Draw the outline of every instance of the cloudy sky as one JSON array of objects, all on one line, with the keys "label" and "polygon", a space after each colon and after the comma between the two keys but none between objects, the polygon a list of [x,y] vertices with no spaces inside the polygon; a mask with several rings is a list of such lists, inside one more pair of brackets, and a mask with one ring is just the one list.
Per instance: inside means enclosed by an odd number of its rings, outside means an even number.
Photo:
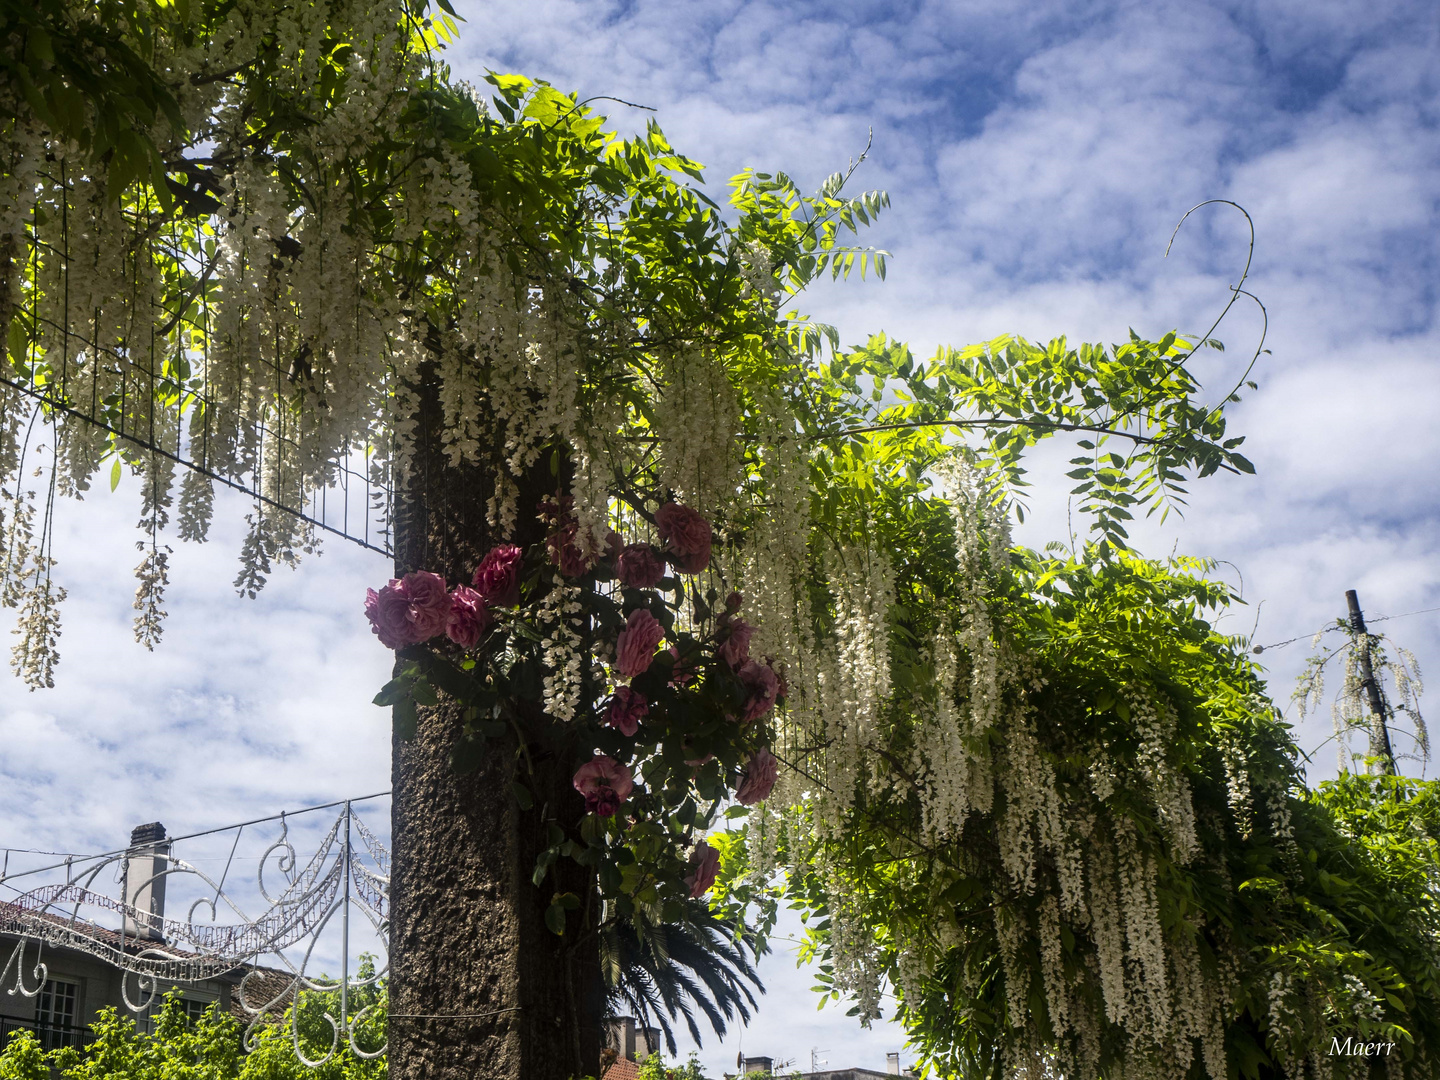
[{"label": "cloudy sky", "polygon": [[[854,344],[882,329],[923,352],[1004,334],[1112,341],[1208,327],[1245,260],[1245,221],[1228,206],[1200,210],[1163,259],[1169,233],[1185,210],[1204,199],[1235,199],[1252,213],[1257,233],[1251,288],[1269,309],[1269,334],[1254,393],[1231,412],[1259,474],[1197,484],[1186,519],[1136,531],[1141,549],[1215,557],[1248,600],[1227,625],[1265,644],[1304,639],[1264,654],[1277,699],[1286,699],[1314,631],[1344,613],[1344,590],[1356,587],[1371,617],[1440,607],[1440,376],[1436,365],[1437,211],[1440,201],[1440,30],[1434,5],[1389,2],[1145,3],[594,2],[456,3],[466,20],[451,61],[475,83],[489,70],[522,72],[562,87],[650,106],[675,145],[705,164],[714,195],[744,165],[785,170],[810,187],[874,143],[855,183],[890,191],[893,205],[867,240],[893,253],[889,281],[821,288],[804,305]],[[0,846],[86,851],[115,846],[135,823],[160,818],[176,833],[388,787],[387,718],[368,702],[390,664],[359,614],[364,587],[388,576],[381,558],[336,544],[296,573],[281,572],[256,602],[233,596],[241,503],[207,546],[177,549],[166,642],[151,656],[129,640],[134,498],[124,488],[57,511],[59,575],[69,589],[58,689],[37,694],[0,684]],[[781,954],[763,968],[770,990],[742,1048],[808,1064],[812,1046],[833,1065],[879,1068],[904,1035],[883,1025],[862,1034],[833,1007],[817,1014],[805,975]],[[1200,374],[1217,395],[1233,384],[1259,337],[1259,309],[1245,303],[1218,332],[1228,351],[1204,361]],[[1065,534],[1063,484],[1038,484],[1022,539],[1036,546]],[[1379,624],[1430,667],[1440,660],[1440,612]],[[1329,734],[1328,715],[1299,726],[1301,747],[1316,748]],[[739,1038],[701,1053],[712,1072],[733,1063]],[[641,126],[651,113],[601,102],[618,127]],[[1312,778],[1334,774],[1333,743],[1316,753]]]}]

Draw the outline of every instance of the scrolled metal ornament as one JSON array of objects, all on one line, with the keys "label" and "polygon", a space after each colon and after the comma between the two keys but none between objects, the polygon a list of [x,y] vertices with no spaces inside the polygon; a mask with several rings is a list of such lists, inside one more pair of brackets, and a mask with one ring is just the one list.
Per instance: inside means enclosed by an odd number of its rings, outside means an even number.
[{"label": "scrolled metal ornament", "polygon": [[[247,1018],[244,1045],[253,1050],[258,1029],[288,1011],[295,1055],[310,1068],[326,1064],[345,1046],[359,1059],[383,1056],[387,1046],[365,1047],[357,1037],[377,1007],[373,1002],[351,1012],[353,994],[382,984],[389,962],[351,969],[352,929],[361,929],[384,949],[389,887],[389,852],[356,815],[352,800],[345,802],[308,859],[302,860],[289,831],[294,814],[277,815],[281,833],[260,855],[250,893],[262,897],[265,908],[252,916],[229,874],[244,830],[261,822],[251,822],[82,859],[52,866],[0,878],[12,890],[20,879],[64,868],[65,880],[39,884],[0,904],[0,931],[18,938],[0,974],[8,995],[38,996],[50,974],[42,958],[44,946],[81,952],[122,971],[121,996],[125,1007],[136,1014],[149,1011],[166,988],[241,972],[237,999]],[[331,1031],[330,1045],[320,1057],[302,1045],[299,1028],[300,1002],[305,993],[338,994],[339,1008],[322,1014]],[[217,879],[173,850],[182,841],[234,831],[235,838]],[[174,920],[155,910],[151,898],[163,894],[167,884],[201,891]],[[334,978],[313,971],[324,938],[338,932],[340,975]],[[111,896],[103,886],[107,879],[118,885],[120,896]],[[37,946],[33,965],[26,964],[29,943]]]}]

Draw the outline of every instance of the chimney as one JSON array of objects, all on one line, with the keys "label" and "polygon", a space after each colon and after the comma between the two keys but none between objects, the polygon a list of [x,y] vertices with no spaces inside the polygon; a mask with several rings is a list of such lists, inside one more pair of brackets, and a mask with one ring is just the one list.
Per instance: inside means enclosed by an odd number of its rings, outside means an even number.
[{"label": "chimney", "polygon": [[747,1074],[755,1072],[760,1072],[770,1076],[773,1072],[773,1057],[746,1057],[743,1061],[743,1072]]},{"label": "chimney", "polygon": [[165,840],[166,830],[162,823],[152,822],[132,829],[131,845],[127,852],[125,872],[125,902],[124,933],[126,937],[147,941],[163,942],[162,922],[165,905],[165,873],[169,867],[170,844]]},{"label": "chimney", "polygon": [[606,1044],[615,1049],[619,1058],[634,1061],[641,1061],[658,1050],[660,1033],[658,1028],[640,1026],[633,1017],[623,1016],[611,1018],[607,1023]]},{"label": "chimney", "polygon": [[900,1054],[897,1052],[890,1052],[886,1054],[887,1064],[886,1073],[893,1076],[898,1076],[901,1074],[900,1061]]}]

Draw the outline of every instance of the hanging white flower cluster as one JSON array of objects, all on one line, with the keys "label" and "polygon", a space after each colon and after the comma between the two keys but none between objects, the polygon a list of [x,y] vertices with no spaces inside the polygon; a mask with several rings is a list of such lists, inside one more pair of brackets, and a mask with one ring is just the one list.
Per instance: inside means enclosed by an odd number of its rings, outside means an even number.
[{"label": "hanging white flower cluster", "polygon": [[560,573],[555,573],[552,588],[539,607],[538,620],[546,636],[542,645],[544,661],[543,700],[545,713],[563,721],[573,720],[581,703],[583,681],[587,673],[588,654],[584,650],[578,630],[582,622],[578,588],[566,582]]},{"label": "hanging white flower cluster", "polygon": [[772,305],[777,304],[784,291],[775,275],[775,266],[769,251],[759,241],[752,241],[743,245],[738,253],[741,274],[747,295],[752,292],[763,297]]},{"label": "hanging white flower cluster", "polygon": [[[1370,696],[1372,685],[1363,668],[1367,661],[1396,757],[1428,762],[1430,754],[1428,731],[1419,702],[1424,690],[1422,673],[1413,652],[1381,635],[1358,636],[1346,622],[1323,627],[1312,637],[1311,650],[1318,650],[1327,632],[1342,629],[1350,632],[1350,640],[1336,650],[1311,657],[1292,695],[1300,719],[1319,709],[1324,697],[1326,665],[1338,654],[1343,665],[1341,686],[1330,708],[1340,771],[1347,772],[1376,753],[1373,708]],[[1350,741],[1357,730],[1369,733],[1372,740],[1365,753],[1356,755]],[[1411,742],[1408,753],[1395,745],[1395,736],[1402,733]],[[1378,759],[1371,762],[1371,769],[1384,771],[1389,765]],[[1407,714],[1404,726],[1393,724],[1400,712]]]},{"label": "hanging white flower cluster", "polygon": [[[53,486],[62,496],[83,494],[104,463],[140,475],[143,503],[136,636],[149,647],[160,637],[168,552],[161,538],[173,515],[181,539],[206,539],[218,482],[256,494],[235,586],[253,596],[273,570],[314,550],[336,504],[344,506],[337,530],[387,549],[393,539],[390,498],[410,477],[425,400],[438,401],[441,448],[448,463],[484,473],[488,518],[502,535],[517,530],[521,487],[550,452],[566,459],[571,514],[581,555],[596,557],[616,516],[612,496],[620,475],[667,490],[724,527],[743,479],[742,411],[772,434],[754,452],[793,490],[809,480],[793,444],[794,420],[775,387],[739,390],[723,346],[700,342],[648,349],[636,318],[597,311],[547,235],[531,236],[494,206],[471,160],[413,116],[430,60],[413,46],[414,5],[398,0],[298,5],[239,0],[205,33],[156,37],[153,65],[172,88],[190,136],[155,134],[179,209],[168,210],[150,187],[114,191],[78,148],[47,133],[21,97],[0,90],[0,328],[10,343],[0,464],[7,545],[0,567],[0,596],[27,611],[16,663],[33,686],[49,680],[61,589],[49,585],[47,516],[37,522],[31,489],[16,479],[38,451],[26,436],[36,398],[71,412],[54,412]],[[282,101],[283,141],[271,146],[257,132],[256,83],[268,102]],[[631,380],[650,396],[652,428],[615,388]],[[806,504],[798,497],[779,523],[790,547]],[[576,194],[581,213],[609,211],[593,189]],[[738,266],[769,267],[761,249],[745,249]],[[481,126],[493,123],[471,90],[470,104]]]},{"label": "hanging white flower cluster", "polygon": [[801,693],[810,703],[807,734],[826,749],[813,757],[827,781],[816,797],[818,827],[828,831],[843,829],[848,811],[860,785],[877,788],[885,777],[868,758],[879,741],[881,707],[891,690],[888,644],[888,613],[894,602],[894,573],[887,553],[871,547],[844,547],[825,561],[834,608],[833,642],[823,642],[804,669],[814,680],[803,680]]},{"label": "hanging white flower cluster", "polygon": [[[301,5],[241,0],[204,34],[156,32],[151,64],[167,81],[189,133],[187,143],[159,124],[152,131],[159,153],[177,168],[168,184],[182,211],[168,212],[152,189],[110,190],[106,175],[75,146],[49,134],[19,97],[0,104],[0,327],[9,331],[6,380],[31,391],[29,399],[7,391],[6,427],[12,431],[36,398],[72,411],[48,414],[58,428],[51,467],[59,494],[83,494],[107,456],[141,475],[143,558],[138,569],[136,637],[150,647],[159,638],[167,552],[159,540],[175,501],[175,460],[191,463],[177,498],[179,534],[197,542],[207,536],[215,478],[255,490],[261,497],[245,547],[241,587],[258,588],[272,561],[291,562],[315,543],[301,519],[316,491],[334,483],[345,460],[371,446],[382,471],[393,463],[383,428],[395,384],[391,349],[398,303],[382,285],[375,246],[354,218],[345,172],[325,165],[352,159],[397,130],[418,59],[408,47],[402,3]],[[13,557],[0,570],[8,590],[29,579],[18,661],[32,687],[48,680],[59,590]],[[236,71],[262,67],[270,90],[310,113],[281,154],[255,147],[254,105]],[[28,518],[26,490],[7,490],[11,521]],[[23,451],[0,462],[6,477],[24,469]],[[100,12],[76,5],[75,20],[98,19]]]},{"label": "hanging white flower cluster", "polygon": [[[1218,967],[1201,963],[1201,930],[1224,949],[1225,931],[1162,912],[1161,875],[1201,857],[1191,787],[1173,755],[1179,737],[1177,710],[1159,685],[1131,678],[1116,701],[1137,744],[1126,756],[1101,743],[1075,747],[1072,753],[1091,764],[1084,784],[1062,783],[1041,738],[1054,722],[1034,705],[1044,687],[1031,661],[1000,632],[994,611],[1011,557],[1006,513],[983,474],[953,457],[936,468],[955,520],[958,601],[917,655],[927,677],[898,680],[891,668],[889,610],[896,603],[894,567],[878,548],[841,546],[815,558],[822,572],[804,594],[770,586],[757,566],[746,565],[747,597],[771,596],[756,638],[785,656],[790,695],[777,742],[806,778],[803,802],[793,775],[752,818],[747,852],[751,883],[764,883],[776,867],[777,846],[823,895],[834,988],[854,998],[863,1019],[876,1017],[887,978],[907,1001],[919,1000],[922,982],[962,937],[979,932],[949,922],[949,905],[938,900],[917,923],[900,918],[882,929],[857,924],[856,894],[864,886],[834,861],[864,802],[878,796],[913,798],[922,830],[899,846],[929,853],[914,860],[963,858],[977,836],[991,835],[1005,893],[984,914],[994,938],[1006,1005],[1007,1075],[1092,1076],[1121,1032],[1126,1078],[1180,1080],[1196,1060],[1213,1080],[1226,1076],[1225,1024],[1238,991],[1238,961],[1221,956]],[[1284,790],[1252,790],[1246,761],[1237,743],[1226,760],[1231,814],[1237,831],[1257,826],[1293,848]],[[1140,799],[1163,841],[1142,837],[1124,799]],[[1066,935],[1085,941],[1083,974],[1060,947]],[[1044,1000],[1049,1041],[1036,1043],[1032,1001]],[[816,584],[822,581],[828,616],[815,628]],[[903,714],[907,740],[898,744],[893,709]],[[962,976],[978,994],[983,976],[967,967]],[[915,891],[924,896],[930,876],[916,869]],[[763,564],[771,575],[784,561]]]},{"label": "hanging white flower cluster", "polygon": [[703,351],[687,350],[666,358],[652,411],[655,437],[659,440],[660,483],[687,504],[724,509],[735,495],[742,461],[742,445],[736,440],[741,428],[740,410],[735,390],[720,358]]},{"label": "hanging white flower cluster", "polygon": [[1151,794],[1159,821],[1179,862],[1188,863],[1196,852],[1195,814],[1188,782],[1170,763],[1168,752],[1173,745],[1177,734],[1177,718],[1172,707],[1162,700],[1157,707],[1142,688],[1131,688],[1129,709],[1140,743],[1138,756],[1141,773]]}]

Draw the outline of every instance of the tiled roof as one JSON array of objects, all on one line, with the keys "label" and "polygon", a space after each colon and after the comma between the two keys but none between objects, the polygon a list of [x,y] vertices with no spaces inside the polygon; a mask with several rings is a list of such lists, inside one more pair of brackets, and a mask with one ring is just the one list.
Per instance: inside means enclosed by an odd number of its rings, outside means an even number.
[{"label": "tiled roof", "polygon": [[[254,1018],[241,1008],[238,982],[250,971],[258,973],[251,979],[246,997],[255,1005],[262,1005],[284,992],[292,983],[293,975],[284,971],[251,964],[240,964],[230,971],[210,977],[237,984],[231,996],[231,1014],[246,1024]],[[54,912],[27,912],[30,917],[39,917],[60,926],[76,925],[86,937],[92,937],[118,951],[123,947],[125,953],[137,953],[155,946],[154,942],[137,940],[134,936],[122,936],[119,931],[99,926],[87,920],[73,920]],[[0,901],[0,933],[21,936],[25,930],[18,918],[22,908],[5,901]],[[279,1002],[268,1011],[277,1018],[289,1003],[288,999]],[[197,955],[194,951],[168,945],[166,950],[179,955]],[[52,944],[52,948],[66,948]]]},{"label": "tiled roof", "polygon": [[[248,980],[245,991],[245,999],[253,1008],[259,1008],[283,994],[287,994],[266,1011],[267,1020],[278,1021],[293,999],[285,992],[293,986],[294,976],[288,972],[246,964],[234,974]],[[230,1013],[243,1023],[248,1024],[254,1020],[254,1015],[245,1011],[241,1002],[241,989],[238,983],[231,992]]]},{"label": "tiled roof", "polygon": [[618,1058],[604,1072],[602,1080],[637,1080],[641,1068],[637,1062],[624,1058]]},{"label": "tiled roof", "polygon": [[[37,917],[60,926],[71,926],[72,920],[55,912],[37,912],[25,911],[18,905],[5,901],[0,901],[0,933],[7,933],[19,936],[25,932],[20,919],[22,913],[32,918]],[[123,945],[126,952],[137,952],[153,943],[139,941],[132,935],[123,938],[119,931],[98,926],[85,919],[73,920],[86,934],[118,950]]]}]

